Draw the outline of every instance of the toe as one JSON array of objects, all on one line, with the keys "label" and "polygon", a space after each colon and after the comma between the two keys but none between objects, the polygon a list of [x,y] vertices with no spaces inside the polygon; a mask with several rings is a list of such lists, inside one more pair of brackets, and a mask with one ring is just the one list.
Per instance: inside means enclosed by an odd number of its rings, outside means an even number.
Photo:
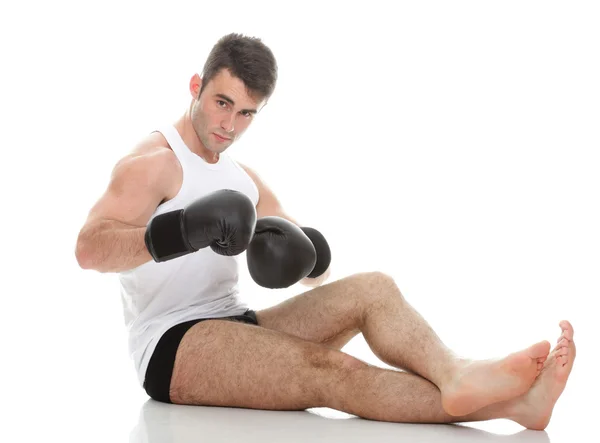
[{"label": "toe", "polygon": [[566,320],[562,320],[559,324],[559,325],[563,332],[563,336],[569,340],[573,340],[574,330],[571,324]]},{"label": "toe", "polygon": [[550,351],[551,345],[548,341],[544,340],[531,346],[529,349],[529,356],[534,359],[543,358],[548,355]]}]

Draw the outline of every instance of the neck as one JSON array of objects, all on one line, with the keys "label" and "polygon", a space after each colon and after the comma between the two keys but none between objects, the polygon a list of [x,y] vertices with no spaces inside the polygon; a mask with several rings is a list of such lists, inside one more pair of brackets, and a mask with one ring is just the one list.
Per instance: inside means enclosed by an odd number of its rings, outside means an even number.
[{"label": "neck", "polygon": [[178,119],[174,125],[180,134],[184,142],[192,152],[200,157],[208,163],[213,164],[219,162],[220,155],[210,151],[206,148],[198,137],[191,122],[189,111],[187,111]]}]

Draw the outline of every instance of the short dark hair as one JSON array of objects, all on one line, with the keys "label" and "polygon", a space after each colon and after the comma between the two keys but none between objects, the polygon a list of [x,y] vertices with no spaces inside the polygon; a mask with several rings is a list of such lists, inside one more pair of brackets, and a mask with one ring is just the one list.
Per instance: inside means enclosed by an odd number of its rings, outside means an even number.
[{"label": "short dark hair", "polygon": [[235,33],[231,33],[219,39],[210,52],[203,68],[201,94],[206,85],[223,69],[229,70],[230,74],[242,80],[248,90],[249,94],[259,99],[268,99],[274,91],[277,79],[277,62],[271,50],[258,37],[250,37]]}]

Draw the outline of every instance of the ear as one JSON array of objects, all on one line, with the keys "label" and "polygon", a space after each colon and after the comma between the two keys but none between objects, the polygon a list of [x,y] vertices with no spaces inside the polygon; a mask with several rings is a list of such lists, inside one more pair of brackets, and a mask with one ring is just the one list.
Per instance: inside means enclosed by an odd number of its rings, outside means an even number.
[{"label": "ear", "polygon": [[191,95],[195,98],[193,99],[198,99],[202,84],[202,80],[199,75],[196,73],[190,79],[189,88]]}]

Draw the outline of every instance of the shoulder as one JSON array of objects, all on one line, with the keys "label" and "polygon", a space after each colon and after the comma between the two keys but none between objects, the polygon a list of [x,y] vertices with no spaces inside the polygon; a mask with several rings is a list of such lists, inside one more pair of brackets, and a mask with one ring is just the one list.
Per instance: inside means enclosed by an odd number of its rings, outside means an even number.
[{"label": "shoulder", "polygon": [[247,165],[235,160],[233,160],[241,169],[247,173],[254,182],[259,189],[260,189],[262,182],[261,178],[255,170],[251,168]]},{"label": "shoulder", "polygon": [[139,165],[141,167],[155,168],[163,170],[180,170],[181,166],[176,156],[161,133],[156,132],[148,135],[135,144],[128,154],[123,157],[117,164]]},{"label": "shoulder", "polygon": [[149,186],[156,185],[165,190],[168,196],[175,194],[182,181],[182,169],[178,159],[167,143],[163,136],[159,133],[152,133],[142,139],[123,157],[116,164],[113,171],[113,176],[123,176],[136,177],[138,181],[142,181]]}]

